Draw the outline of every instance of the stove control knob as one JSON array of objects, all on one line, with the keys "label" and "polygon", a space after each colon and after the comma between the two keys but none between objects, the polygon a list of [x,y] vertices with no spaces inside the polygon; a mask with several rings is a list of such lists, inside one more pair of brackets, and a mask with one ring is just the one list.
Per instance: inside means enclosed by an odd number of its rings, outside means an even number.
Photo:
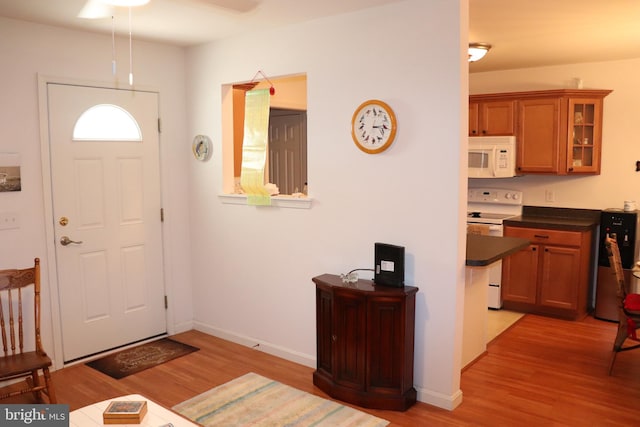
[{"label": "stove control knob", "polygon": [[506,194],[505,192],[505,197],[507,200],[512,198],[512,194],[508,192]]},{"label": "stove control knob", "polygon": [[519,197],[518,193],[513,193],[512,195],[512,199],[514,200],[518,200],[519,198]]}]

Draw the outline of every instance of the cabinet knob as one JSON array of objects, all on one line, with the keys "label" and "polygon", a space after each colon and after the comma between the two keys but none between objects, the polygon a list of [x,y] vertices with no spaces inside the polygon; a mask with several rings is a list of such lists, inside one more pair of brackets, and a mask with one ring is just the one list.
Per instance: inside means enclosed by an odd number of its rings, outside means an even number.
[{"label": "cabinet knob", "polygon": [[332,339],[334,342],[337,341],[337,337],[334,333],[334,335],[332,335]]}]

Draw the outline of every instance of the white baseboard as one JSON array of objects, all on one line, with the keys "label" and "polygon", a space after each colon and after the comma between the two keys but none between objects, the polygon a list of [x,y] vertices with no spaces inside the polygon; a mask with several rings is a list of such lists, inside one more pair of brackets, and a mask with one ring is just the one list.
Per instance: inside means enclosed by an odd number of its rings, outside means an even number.
[{"label": "white baseboard", "polygon": [[194,323],[191,321],[187,321],[189,322],[185,322],[177,324],[169,325],[168,330],[169,335],[173,335],[189,331],[193,329],[195,329]]},{"label": "white baseboard", "polygon": [[[315,357],[297,352],[259,340],[217,328],[198,322],[194,322],[193,329],[219,338],[273,355],[289,361],[313,368],[317,366]],[[446,395],[422,388],[416,387],[418,401],[448,410],[452,410],[459,406],[462,402],[462,393],[461,389],[452,395]]]},{"label": "white baseboard", "polygon": [[193,329],[206,333],[213,336],[267,353],[298,364],[312,368],[316,368],[316,357],[298,352],[257,339],[237,334],[233,332],[224,330],[200,323],[194,321]]},{"label": "white baseboard", "polygon": [[416,387],[418,401],[444,409],[452,411],[462,403],[463,392],[459,390],[452,395],[446,395],[422,388]]}]

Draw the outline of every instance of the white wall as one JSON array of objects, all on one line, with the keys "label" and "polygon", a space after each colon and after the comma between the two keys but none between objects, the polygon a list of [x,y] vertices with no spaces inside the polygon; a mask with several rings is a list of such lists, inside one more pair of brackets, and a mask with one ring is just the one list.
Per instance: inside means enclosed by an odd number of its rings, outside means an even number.
[{"label": "white wall", "polygon": [[[466,181],[460,179],[466,146],[467,65],[465,55],[468,0],[408,0],[400,3],[188,49],[186,72],[183,49],[134,40],[135,84],[159,90],[163,125],[161,138],[163,202],[166,210],[164,234],[170,333],[190,328],[193,308],[198,328],[248,343],[260,342],[262,348],[311,365],[315,359],[315,293],[311,278],[322,273],[339,273],[373,266],[373,243],[377,241],[404,245],[407,251],[406,284],[418,286],[415,351],[415,384],[421,400],[451,409],[460,403],[459,376],[462,333],[461,327],[464,280]],[[21,229],[0,232],[0,268],[29,265],[35,255],[43,259],[43,328],[45,347],[52,348],[51,301],[45,237],[44,190],[42,184],[37,86],[37,74],[112,85],[110,36],[58,29],[0,18],[0,55],[3,59],[0,105],[0,152],[20,152],[22,159],[23,192],[0,195],[0,212],[19,212]],[[251,79],[259,69],[272,77],[306,72],[308,80],[309,195],[314,199],[312,209],[260,208],[222,204],[217,197],[222,188],[221,85]],[[393,107],[400,126],[392,148],[379,155],[367,155],[356,148],[349,135],[352,112],[364,99],[380,98]],[[208,162],[195,162],[190,151],[191,138],[199,133],[210,135],[214,142],[213,158]],[[118,39],[118,64],[127,64],[126,40]],[[118,79],[126,83],[127,67],[120,65]]]},{"label": "white wall", "polygon": [[[0,55],[2,62],[0,74],[0,153],[17,151],[21,156],[22,192],[0,193],[0,212],[17,212],[20,220],[20,228],[16,230],[0,230],[0,269],[31,266],[35,256],[42,259],[42,325],[44,346],[54,359],[63,357],[55,352],[52,318],[50,268],[45,237],[46,222],[53,220],[45,216],[43,182],[41,168],[41,145],[38,109],[38,74],[112,86],[116,83],[111,73],[111,36],[58,29],[53,27],[0,18]],[[133,40],[136,86],[160,91],[160,111],[163,122],[161,138],[163,201],[166,212],[163,229],[165,245],[165,267],[167,290],[170,297],[169,329],[173,331],[191,328],[192,310],[188,236],[188,216],[183,206],[188,206],[187,177],[186,169],[191,155],[189,137],[186,132],[185,61],[184,49]],[[118,80],[126,83],[128,78],[128,40],[117,39]],[[62,360],[57,359],[54,366],[61,367]]]},{"label": "white wall", "polygon": [[[640,172],[635,172],[635,162],[640,159],[640,145],[637,140],[637,114],[635,105],[640,93],[640,83],[637,78],[637,71],[640,66],[640,59],[636,59],[594,63],[587,63],[548,67],[471,74],[469,78],[470,94],[566,88],[572,87],[572,78],[582,78],[584,88],[610,89],[614,91],[604,99],[603,139],[601,175],[581,177],[528,176],[499,180],[472,180],[470,186],[485,185],[519,189],[524,191],[524,204],[529,205],[597,209],[622,208],[624,200],[640,200]],[[555,193],[555,202],[551,203],[544,201],[547,188]]]},{"label": "white wall", "polygon": [[[342,274],[354,268],[373,268],[373,242],[386,242],[407,247],[406,284],[418,286],[415,350],[415,383],[421,400],[451,409],[460,402],[459,382],[465,245],[466,179],[461,180],[463,158],[466,152],[467,70],[466,56],[468,0],[409,0],[399,3],[204,45],[188,50],[189,133],[206,133],[214,140],[214,157],[207,163],[191,161],[189,177],[192,266],[195,320],[199,329],[250,345],[260,343],[260,349],[315,366],[315,291],[311,278],[324,273]],[[309,210],[224,205],[217,197],[223,189],[221,86],[250,80],[259,69],[272,78],[306,72],[308,89],[308,177],[313,206]],[[364,99],[379,98],[395,109],[399,128],[395,143],[383,154],[369,155],[358,150],[349,136],[352,113]]]}]

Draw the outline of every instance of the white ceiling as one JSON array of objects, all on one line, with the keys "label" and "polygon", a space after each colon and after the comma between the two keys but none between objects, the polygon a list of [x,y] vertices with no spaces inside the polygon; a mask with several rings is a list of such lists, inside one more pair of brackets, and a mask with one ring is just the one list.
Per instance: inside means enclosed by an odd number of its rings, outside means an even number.
[{"label": "white ceiling", "polygon": [[[132,9],[133,38],[152,40],[184,46],[199,44],[235,35],[246,31],[286,25],[325,16],[334,15],[389,3],[397,2],[402,0],[151,0],[149,4]],[[92,20],[77,17],[88,0],[0,0],[0,16],[28,21],[98,32],[111,33],[112,22],[110,17]],[[114,8],[114,22],[117,34],[128,35],[128,8]]]},{"label": "white ceiling", "polygon": [[636,58],[640,57],[640,1],[636,0],[470,0],[470,15],[469,42],[489,42],[493,47],[484,59],[470,65],[470,72],[490,71],[519,68]]},{"label": "white ceiling", "polygon": [[[493,47],[485,59],[469,65],[470,72],[476,72],[550,65],[634,58],[640,57],[640,0],[469,0],[470,6],[469,42],[489,42]],[[403,0],[151,0],[151,4],[132,9],[133,37],[186,46],[202,43],[239,34],[251,30],[264,29],[347,12]],[[0,16],[28,21],[98,32],[111,33],[111,18],[88,20],[76,17],[87,0],[0,0]],[[128,34],[128,10],[120,8],[114,14],[115,31],[122,36]]]}]

